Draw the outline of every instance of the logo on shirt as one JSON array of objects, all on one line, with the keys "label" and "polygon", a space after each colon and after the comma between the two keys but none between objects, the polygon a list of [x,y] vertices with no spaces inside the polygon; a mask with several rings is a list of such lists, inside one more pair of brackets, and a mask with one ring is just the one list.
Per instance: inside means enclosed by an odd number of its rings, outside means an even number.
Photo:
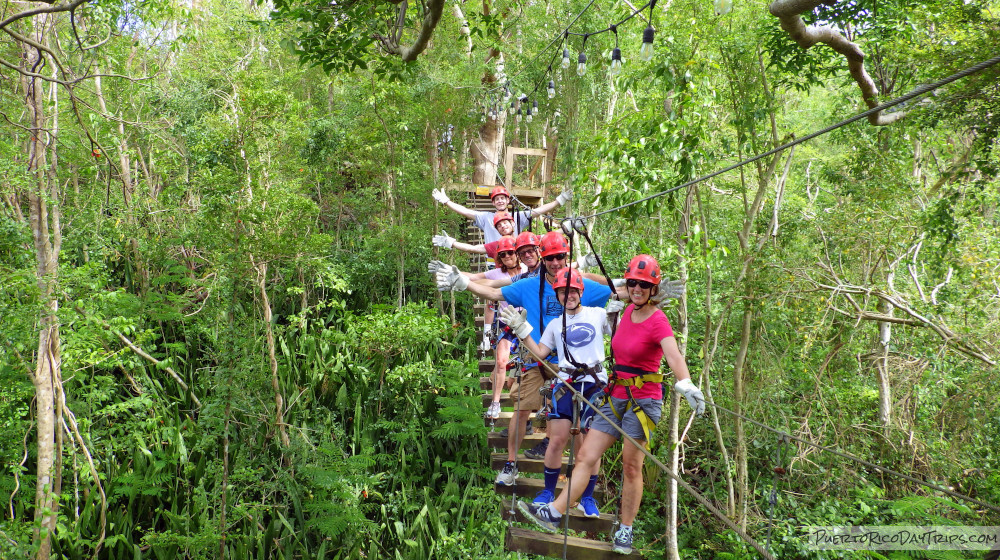
[{"label": "logo on shirt", "polygon": [[578,348],[583,347],[592,342],[596,338],[597,333],[593,326],[589,324],[576,324],[567,326],[566,333],[566,341],[567,345],[573,348]]}]

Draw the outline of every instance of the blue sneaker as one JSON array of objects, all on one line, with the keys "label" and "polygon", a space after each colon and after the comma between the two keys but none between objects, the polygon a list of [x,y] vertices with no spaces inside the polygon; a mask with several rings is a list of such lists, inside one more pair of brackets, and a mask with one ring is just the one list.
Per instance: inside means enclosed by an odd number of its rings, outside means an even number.
[{"label": "blue sneaker", "polygon": [[548,505],[529,504],[519,500],[518,507],[523,514],[544,530],[554,533],[558,532],[559,524],[563,516],[555,516]]},{"label": "blue sneaker", "polygon": [[548,504],[553,501],[555,497],[553,492],[546,489],[544,489],[537,493],[532,503],[536,505],[544,505]]},{"label": "blue sneaker", "polygon": [[582,497],[577,507],[586,517],[597,518],[601,515],[594,497],[586,496]]}]

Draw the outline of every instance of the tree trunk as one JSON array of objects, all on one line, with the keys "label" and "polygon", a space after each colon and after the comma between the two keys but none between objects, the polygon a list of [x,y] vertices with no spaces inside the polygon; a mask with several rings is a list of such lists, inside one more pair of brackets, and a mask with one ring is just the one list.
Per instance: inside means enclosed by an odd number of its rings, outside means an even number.
[{"label": "tree trunk", "polygon": [[258,283],[261,299],[261,304],[268,348],[269,363],[270,367],[272,389],[274,394],[275,410],[274,422],[276,430],[284,447],[288,447],[290,443],[284,420],[284,400],[281,392],[276,357],[276,348],[272,324],[272,311],[266,289],[267,262],[254,265],[258,275]]},{"label": "tree trunk", "polygon": [[[37,447],[34,544],[37,548],[36,560],[49,560],[52,551],[51,538],[55,530],[59,505],[60,474],[57,468],[61,454],[61,440],[62,411],[57,400],[58,389],[61,385],[60,324],[57,316],[59,287],[58,264],[61,242],[61,228],[58,184],[47,161],[47,151],[51,148],[54,162],[56,140],[47,121],[42,79],[22,75],[20,79],[26,113],[31,133],[27,143],[28,174],[34,178],[34,184],[28,187],[29,218],[36,258],[36,275],[40,306],[38,343],[35,368],[32,379],[35,391]],[[41,66],[42,51],[22,43],[21,67],[26,73]],[[38,44],[47,46],[48,41],[44,31],[49,25],[50,16],[42,15],[32,20],[33,28],[29,37]]]},{"label": "tree trunk", "polygon": [[[669,560],[680,560],[677,538],[677,529],[679,525],[678,506],[678,485],[675,478],[668,480],[666,512],[665,557]],[[687,253],[687,237],[690,231],[691,217],[695,188],[688,188],[683,211],[680,217],[676,234],[678,275],[678,279],[686,285],[688,278]],[[680,414],[680,395],[666,388],[670,384],[666,384],[665,390],[670,396],[669,439],[671,450],[670,467],[673,472],[679,474],[681,441],[679,432]],[[678,316],[674,331],[681,355],[686,359],[686,355],[689,327],[686,290],[679,300]],[[660,221],[662,225],[662,215]]]},{"label": "tree trunk", "polygon": [[[736,480],[738,496],[737,521],[742,529],[746,529],[747,525],[748,493],[747,445],[742,418],[736,416],[734,420],[737,445],[736,450],[737,474]],[[734,407],[736,413],[743,414],[743,403],[745,398],[744,375],[744,369],[749,345],[752,314],[751,304],[748,300],[744,305],[744,310],[741,331],[740,345],[737,353],[733,376],[734,388]]]},{"label": "tree trunk", "polygon": [[[879,334],[875,346],[879,356],[876,360],[876,372],[879,389],[879,420],[886,435],[888,435],[891,418],[891,408],[892,402],[888,360],[889,352],[889,345],[891,338],[891,323],[887,321],[878,322]],[[879,313],[892,317],[894,308],[887,303],[880,299],[878,303]]]}]

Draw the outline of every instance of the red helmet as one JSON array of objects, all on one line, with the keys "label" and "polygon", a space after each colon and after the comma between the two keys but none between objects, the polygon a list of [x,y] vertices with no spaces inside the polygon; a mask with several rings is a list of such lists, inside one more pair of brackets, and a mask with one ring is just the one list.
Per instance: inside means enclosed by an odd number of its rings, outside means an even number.
[{"label": "red helmet", "polygon": [[539,245],[543,257],[551,255],[563,253],[568,254],[570,251],[568,242],[565,236],[561,232],[553,231],[545,234],[541,237]]},{"label": "red helmet", "polygon": [[495,228],[500,222],[505,220],[509,220],[513,222],[514,218],[513,215],[506,211],[495,212],[493,219],[493,224]]},{"label": "red helmet", "polygon": [[497,247],[497,253],[508,251],[515,251],[516,249],[515,239],[510,236],[503,236],[498,240]]},{"label": "red helmet", "polygon": [[529,231],[523,231],[517,236],[515,244],[516,251],[524,247],[532,246],[537,247],[539,244],[539,240],[538,236]]},{"label": "red helmet", "polygon": [[513,237],[509,236],[502,236],[497,242],[494,260],[496,267],[503,267],[502,260],[499,255],[503,252],[508,251],[515,251],[515,241]]},{"label": "red helmet", "polygon": [[658,285],[661,280],[661,273],[659,264],[651,255],[641,254],[634,257],[627,266],[624,276],[625,279],[631,279],[653,283]]},{"label": "red helmet", "polygon": [[553,289],[557,289],[563,287],[576,288],[582,293],[584,289],[583,279],[581,273],[575,269],[567,268],[557,273],[557,276],[553,284]]},{"label": "red helmet", "polygon": [[491,200],[497,196],[502,195],[506,196],[510,199],[510,193],[505,187],[501,186],[496,186],[491,190],[490,195]]}]

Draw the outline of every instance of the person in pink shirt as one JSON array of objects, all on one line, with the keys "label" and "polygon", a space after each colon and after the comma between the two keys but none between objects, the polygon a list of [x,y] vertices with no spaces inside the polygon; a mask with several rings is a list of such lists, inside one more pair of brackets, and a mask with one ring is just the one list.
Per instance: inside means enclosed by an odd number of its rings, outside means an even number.
[{"label": "person in pink shirt", "polygon": [[[610,423],[600,415],[596,416],[578,454],[576,469],[590,473],[605,451],[619,439],[618,427],[645,447],[661,416],[663,403],[662,374],[658,373],[664,356],[677,381],[673,388],[685,397],[697,414],[704,414],[705,404],[703,393],[691,381],[689,371],[676,343],[671,326],[664,313],[651,302],[657,294],[661,280],[660,266],[650,255],[638,255],[631,260],[624,275],[630,305],[625,308],[611,343],[615,364],[609,383],[610,395],[600,410],[615,423]],[[614,536],[613,551],[625,554],[632,552],[632,524],[638,512],[643,492],[642,467],[645,455],[636,446],[626,443],[623,449],[624,482],[621,503],[621,524]],[[545,505],[518,503],[519,508],[538,525],[549,531],[556,531],[569,503],[576,503],[586,487],[586,479],[573,478],[570,483],[554,501]]]}]

